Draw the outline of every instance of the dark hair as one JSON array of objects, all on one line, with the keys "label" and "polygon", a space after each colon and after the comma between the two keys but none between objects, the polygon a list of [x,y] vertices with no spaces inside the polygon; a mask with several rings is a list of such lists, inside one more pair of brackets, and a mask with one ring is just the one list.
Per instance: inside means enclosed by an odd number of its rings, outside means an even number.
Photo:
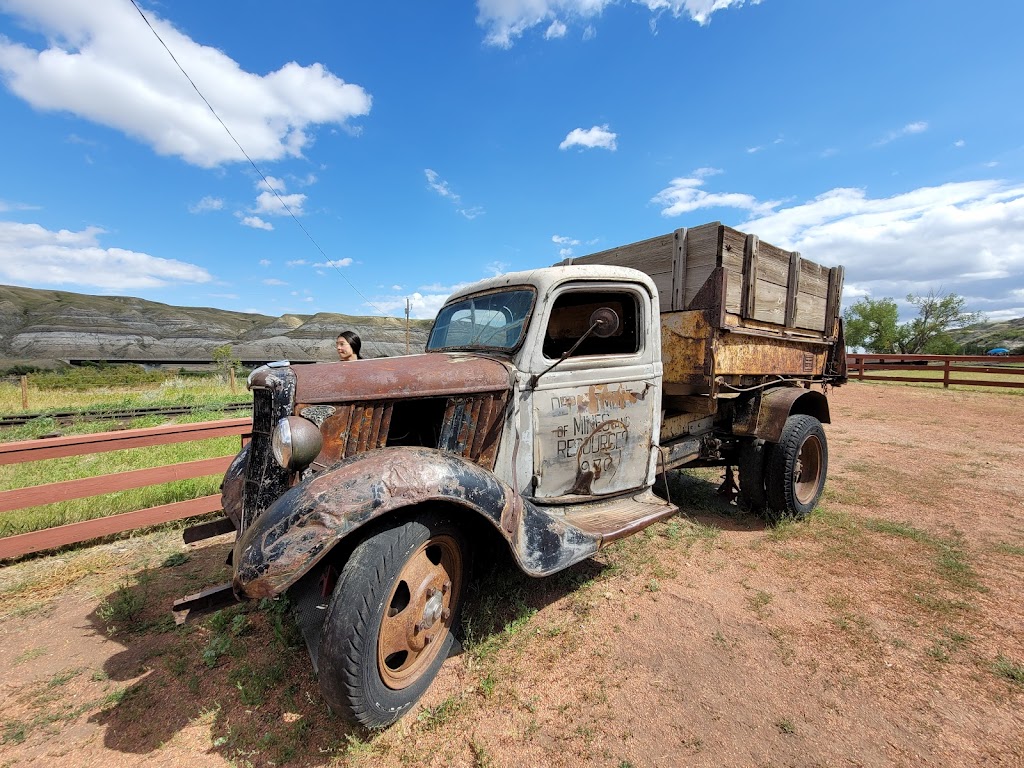
[{"label": "dark hair", "polygon": [[355,354],[357,359],[362,359],[360,354],[361,346],[361,339],[354,331],[344,331],[339,333],[337,338],[344,338],[348,343],[352,350]]}]

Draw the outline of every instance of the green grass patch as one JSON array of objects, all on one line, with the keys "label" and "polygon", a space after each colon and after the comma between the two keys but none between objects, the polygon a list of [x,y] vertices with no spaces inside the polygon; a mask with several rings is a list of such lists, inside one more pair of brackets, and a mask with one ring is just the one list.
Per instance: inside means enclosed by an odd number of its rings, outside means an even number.
[{"label": "green grass patch", "polygon": [[1024,664],[1014,662],[1000,654],[992,665],[992,671],[998,676],[1017,686],[1024,687]]}]

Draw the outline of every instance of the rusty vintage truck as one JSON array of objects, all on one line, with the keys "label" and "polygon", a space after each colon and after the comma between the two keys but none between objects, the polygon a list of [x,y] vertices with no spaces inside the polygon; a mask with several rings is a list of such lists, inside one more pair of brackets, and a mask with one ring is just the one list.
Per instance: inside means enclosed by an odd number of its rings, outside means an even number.
[{"label": "rusty vintage truck", "polygon": [[[237,534],[232,553],[234,596],[240,600],[289,594],[324,696],[334,711],[369,728],[388,726],[422,696],[452,648],[474,554],[487,543],[505,548],[522,571],[538,578],[570,567],[614,541],[679,512],[677,505],[652,493],[658,474],[682,467],[722,465],[742,504],[771,518],[806,515],[815,505],[825,484],[828,454],[822,423],[830,420],[825,390],[847,378],[840,308],[843,269],[828,269],[716,222],[535,270],[501,275],[462,289],[449,298],[434,322],[424,354],[350,362],[295,365],[278,361],[254,370],[247,381],[255,399],[251,440],[228,469],[223,485],[223,507]],[[177,606],[198,605],[202,594]]]}]

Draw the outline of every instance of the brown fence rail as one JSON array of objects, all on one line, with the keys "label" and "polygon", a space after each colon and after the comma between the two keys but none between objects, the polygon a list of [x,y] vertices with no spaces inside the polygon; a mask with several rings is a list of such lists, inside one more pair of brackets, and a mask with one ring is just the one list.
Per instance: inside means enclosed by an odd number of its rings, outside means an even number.
[{"label": "brown fence rail", "polygon": [[[237,418],[85,435],[38,439],[0,444],[0,465],[207,439],[235,435],[244,437],[251,432],[251,418]],[[220,494],[203,497],[0,538],[0,559],[10,558],[117,533],[218,511],[222,508]],[[0,514],[17,509],[214,474],[224,473],[234,456],[227,456],[35,486],[0,492]]]},{"label": "brown fence rail", "polygon": [[[859,380],[942,384],[946,389],[951,385],[1014,388],[1024,388],[1024,367],[1017,367],[1024,362],[1024,356],[997,356],[879,354],[858,353],[847,356],[849,378]],[[965,374],[979,374],[998,375],[1000,380],[984,379],[965,377]],[[916,371],[919,375],[890,375],[892,371]],[[933,375],[922,375],[926,370]]]}]

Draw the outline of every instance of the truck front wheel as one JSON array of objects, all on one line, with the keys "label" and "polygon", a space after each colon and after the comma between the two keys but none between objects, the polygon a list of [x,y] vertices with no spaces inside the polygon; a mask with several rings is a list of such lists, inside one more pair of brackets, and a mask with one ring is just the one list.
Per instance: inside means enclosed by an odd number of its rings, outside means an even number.
[{"label": "truck front wheel", "polygon": [[766,482],[767,499],[770,510],[769,514],[774,519],[785,517],[804,518],[809,514],[819,500],[824,487],[827,472],[828,454],[826,437],[820,422],[810,415],[792,415],[787,418],[780,440],[772,449],[768,460]]},{"label": "truck front wheel", "polygon": [[469,552],[464,535],[445,512],[431,511],[371,536],[357,546],[344,567],[332,595],[322,629],[319,660],[319,679],[322,693],[334,712],[369,728],[384,728],[397,720],[424,694],[450,651],[463,599]]}]

